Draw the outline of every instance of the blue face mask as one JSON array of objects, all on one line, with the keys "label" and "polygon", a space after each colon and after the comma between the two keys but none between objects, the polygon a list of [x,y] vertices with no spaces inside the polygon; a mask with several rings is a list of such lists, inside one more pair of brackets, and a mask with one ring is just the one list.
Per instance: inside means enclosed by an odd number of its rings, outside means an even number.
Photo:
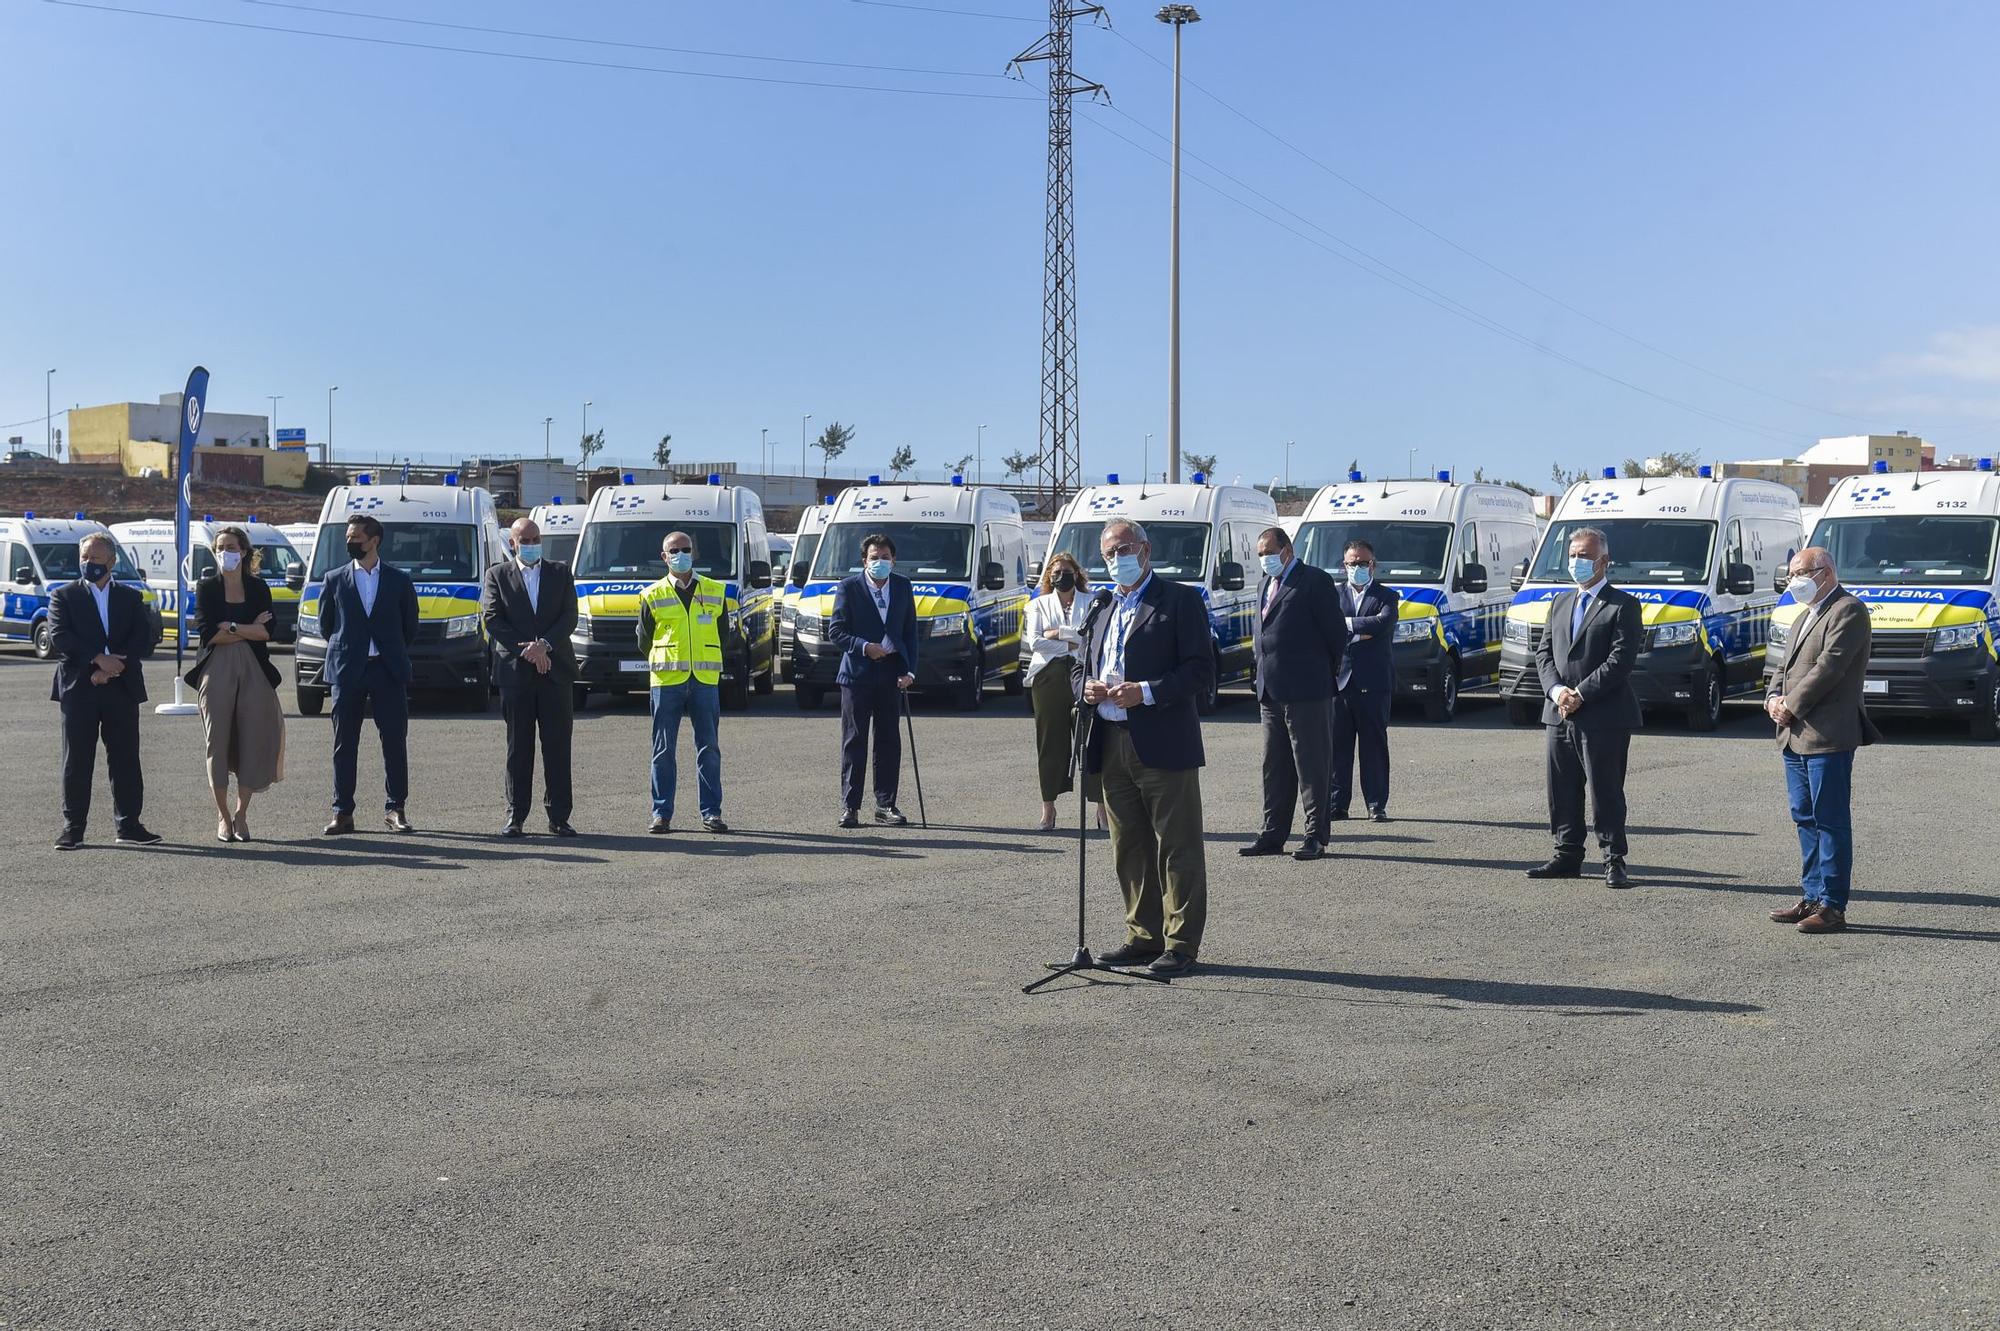
[{"label": "blue face mask", "polygon": [[542,545],[538,544],[523,544],[517,547],[517,556],[522,563],[531,566],[539,562],[542,556]]},{"label": "blue face mask", "polygon": [[878,582],[885,581],[890,575],[894,568],[893,559],[875,558],[867,561],[866,569],[869,577]]},{"label": "blue face mask", "polygon": [[1349,567],[1347,573],[1349,584],[1356,588],[1365,588],[1372,582],[1372,568],[1367,565]]},{"label": "blue face mask", "polygon": [[693,555],[689,552],[681,551],[668,554],[667,561],[669,571],[675,574],[685,574],[693,569]]},{"label": "blue face mask", "polygon": [[1282,573],[1284,565],[1282,557],[1276,554],[1259,556],[1260,566],[1266,576],[1275,578]]},{"label": "blue face mask", "polygon": [[1573,581],[1579,584],[1586,584],[1594,580],[1596,573],[1596,561],[1583,556],[1573,556],[1569,561],[1568,568]]},{"label": "blue face mask", "polygon": [[1142,573],[1141,561],[1136,553],[1111,556],[1108,561],[1109,572],[1117,584],[1122,587],[1129,587],[1134,585],[1141,579]]}]

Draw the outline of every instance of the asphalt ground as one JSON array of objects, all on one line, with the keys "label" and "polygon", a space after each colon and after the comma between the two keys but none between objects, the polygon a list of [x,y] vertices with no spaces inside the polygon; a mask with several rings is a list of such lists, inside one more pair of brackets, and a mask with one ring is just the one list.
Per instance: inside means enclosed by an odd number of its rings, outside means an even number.
[{"label": "asphalt ground", "polygon": [[[59,856],[57,730],[46,665],[0,653],[0,807],[8,811],[0,955],[0,1321],[11,1327],[691,1327],[1980,1328],[2000,1325],[1995,752],[1933,728],[1901,726],[1857,763],[1858,883],[1848,934],[1812,939],[1764,919],[1793,896],[1797,859],[1776,752],[1753,709],[1712,735],[1648,730],[1631,754],[1633,892],[1521,877],[1547,850],[1539,736],[1476,704],[1451,728],[1398,718],[1391,824],[1344,823],[1330,861],[1239,860],[1260,809],[1255,709],[1239,698],[1206,727],[1211,921],[1199,976],[1165,985],[1019,987],[1072,946],[1072,844],[1035,832],[1031,725],[1015,700],[916,716],[930,829],[837,831],[835,712],[800,715],[786,691],[724,721],[726,836],[645,836],[647,724],[636,704],[579,719],[579,841],[502,843],[498,717],[421,712],[413,727],[413,836],[372,831],[378,760],[363,756],[363,835],[326,842],[329,723],[291,720],[287,780],[252,805],[253,844],[215,843],[196,720],[144,719],[148,822],[171,840],[153,851],[114,848],[102,774],[89,849]],[[1122,935],[1105,842],[1091,841],[1090,941],[1101,949]]]}]

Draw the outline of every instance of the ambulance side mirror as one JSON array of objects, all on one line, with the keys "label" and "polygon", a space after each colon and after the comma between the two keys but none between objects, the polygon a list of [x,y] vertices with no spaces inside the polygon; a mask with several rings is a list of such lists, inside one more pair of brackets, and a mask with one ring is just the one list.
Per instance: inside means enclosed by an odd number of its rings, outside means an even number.
[{"label": "ambulance side mirror", "polygon": [[1239,562],[1223,562],[1218,569],[1217,584],[1219,590],[1230,591],[1242,590],[1245,584],[1244,568]]},{"label": "ambulance side mirror", "polygon": [[304,587],[306,578],[306,567],[302,564],[294,564],[286,570],[285,579],[286,586],[293,590],[300,590]]},{"label": "ambulance side mirror", "polygon": [[1468,593],[1484,593],[1488,588],[1488,574],[1485,565],[1476,563],[1470,563],[1462,566],[1459,577],[1459,590]]},{"label": "ambulance side mirror", "polygon": [[1789,579],[1788,569],[1779,569],[1773,576],[1772,590],[1781,594],[1787,590]]},{"label": "ambulance side mirror", "polygon": [[762,560],[751,560],[748,567],[748,581],[752,588],[766,588],[772,585],[772,570],[769,562]]},{"label": "ambulance side mirror", "polygon": [[1754,570],[1750,565],[1741,563],[1730,563],[1724,566],[1724,588],[1731,595],[1748,595],[1754,593],[1756,584]]},{"label": "ambulance side mirror", "polygon": [[808,580],[808,569],[805,565],[794,562],[789,569],[789,582],[796,587],[803,588]]},{"label": "ambulance side mirror", "polygon": [[32,585],[37,581],[31,566],[23,565],[17,567],[13,573],[13,580],[20,585]]},{"label": "ambulance side mirror", "polygon": [[1030,583],[1039,584],[1044,565],[1043,560],[1037,559],[1030,562],[1028,569],[1028,579]]},{"label": "ambulance side mirror", "polygon": [[998,561],[989,561],[981,565],[980,585],[983,590],[1003,590],[1006,585],[1006,574],[1003,566]]},{"label": "ambulance side mirror", "polygon": [[1514,566],[1509,578],[1510,590],[1518,592],[1525,582],[1529,566],[1529,560],[1524,559]]}]

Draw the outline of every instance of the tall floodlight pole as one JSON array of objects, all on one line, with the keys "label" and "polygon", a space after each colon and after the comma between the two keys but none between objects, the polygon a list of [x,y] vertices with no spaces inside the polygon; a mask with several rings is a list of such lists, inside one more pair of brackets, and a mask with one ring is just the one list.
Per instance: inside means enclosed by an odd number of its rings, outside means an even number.
[{"label": "tall floodlight pole", "polygon": [[267,395],[272,406],[271,415],[268,423],[266,447],[275,447],[275,436],[277,428],[277,403],[282,400],[283,395]]},{"label": "tall floodlight pole", "polygon": [[51,458],[54,457],[52,438],[52,378],[57,369],[51,368],[46,372],[45,381],[45,454]]},{"label": "tall floodlight pole", "polygon": [[989,427],[985,424],[981,424],[977,427],[976,438],[976,463],[975,484],[983,484],[983,431]]},{"label": "tall floodlight pole", "polygon": [[1290,487],[1289,467],[1291,452],[1295,441],[1287,440],[1285,446],[1285,455],[1284,488],[1289,491]]},{"label": "tall floodlight pole", "polygon": [[333,456],[334,418],[334,403],[333,394],[338,391],[339,385],[328,387],[328,426],[324,452],[323,463],[331,465]]},{"label": "tall floodlight pole", "polygon": [[804,478],[807,474],[808,434],[808,427],[813,415],[807,414],[802,417],[801,432],[801,477]]},{"label": "tall floodlight pole", "polygon": [[552,430],[553,416],[545,417],[545,462],[552,460]]},{"label": "tall floodlight pole", "polygon": [[1174,77],[1172,123],[1172,154],[1170,220],[1170,265],[1168,482],[1178,483],[1181,472],[1180,311],[1180,249],[1182,28],[1201,19],[1192,4],[1177,3],[1163,6],[1155,17],[1174,29]]},{"label": "tall floodlight pole", "polygon": [[760,472],[768,473],[769,461],[769,453],[768,428],[760,428]]},{"label": "tall floodlight pole", "polygon": [[1145,434],[1142,446],[1142,469],[1140,474],[1142,483],[1150,481],[1149,468],[1150,441],[1153,436],[1150,432]]},{"label": "tall floodlight pole", "polygon": [[1018,75],[1023,64],[1040,60],[1048,64],[1048,126],[1042,379],[1038,458],[1045,501],[1055,506],[1080,483],[1080,467],[1076,270],[1071,113],[1071,99],[1078,94],[1104,96],[1103,85],[1076,76],[1071,69],[1073,22],[1080,17],[1106,24],[1103,6],[1083,0],[1050,0],[1049,28],[1045,36],[1011,62],[1008,70]]}]

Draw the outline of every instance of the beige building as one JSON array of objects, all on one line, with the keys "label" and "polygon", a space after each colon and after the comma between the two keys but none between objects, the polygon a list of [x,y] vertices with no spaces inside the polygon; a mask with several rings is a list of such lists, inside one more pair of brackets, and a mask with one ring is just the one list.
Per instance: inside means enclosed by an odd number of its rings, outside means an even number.
[{"label": "beige building", "polygon": [[1789,486],[1806,505],[1822,504],[1839,478],[1871,472],[1878,461],[1892,471],[1928,470],[1935,466],[1935,447],[1918,437],[1903,433],[1888,435],[1865,435],[1825,438],[1803,451],[1798,458],[1770,458],[1716,463],[1716,475],[1766,480]]},{"label": "beige building", "polygon": [[[172,475],[179,437],[182,393],[162,394],[157,403],[115,403],[67,412],[68,459],[74,463],[117,464],[126,475]],[[272,450],[268,416],[208,411],[204,414],[197,436],[195,477],[205,482],[300,489],[304,484],[308,460],[302,450]]]}]

